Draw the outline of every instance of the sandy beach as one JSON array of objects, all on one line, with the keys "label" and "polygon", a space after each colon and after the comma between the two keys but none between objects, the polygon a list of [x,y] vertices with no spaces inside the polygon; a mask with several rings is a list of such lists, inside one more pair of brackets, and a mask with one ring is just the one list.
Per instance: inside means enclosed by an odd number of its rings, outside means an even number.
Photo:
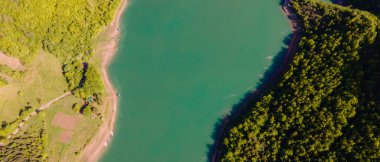
[{"label": "sandy beach", "polygon": [[106,28],[107,32],[107,36],[110,40],[105,44],[101,44],[99,48],[102,53],[101,73],[105,85],[107,97],[107,103],[104,115],[104,121],[99,128],[98,133],[94,136],[89,144],[88,143],[81,153],[79,159],[81,161],[87,161],[91,162],[98,161],[101,156],[107,148],[105,147],[110,141],[113,134],[114,126],[116,120],[118,101],[117,93],[110,81],[107,71],[109,65],[113,57],[116,53],[118,48],[117,49],[118,42],[120,35],[119,29],[120,23],[120,19],[128,4],[128,0],[122,0],[122,1],[112,22]]}]

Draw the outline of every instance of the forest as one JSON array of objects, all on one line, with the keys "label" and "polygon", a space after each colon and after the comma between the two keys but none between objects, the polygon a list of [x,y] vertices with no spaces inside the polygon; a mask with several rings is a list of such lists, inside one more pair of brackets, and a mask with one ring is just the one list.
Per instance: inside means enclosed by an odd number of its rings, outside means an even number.
[{"label": "forest", "polygon": [[46,124],[42,117],[39,117],[31,124],[27,130],[21,130],[21,134],[13,138],[13,140],[8,143],[4,146],[0,146],[0,162],[21,161],[46,161],[48,156],[48,155],[45,149],[46,145],[47,136],[44,128]]},{"label": "forest", "polygon": [[11,0],[0,1],[0,50],[12,56],[20,58],[25,63],[29,63],[40,49],[47,51],[56,56],[63,61],[66,59],[76,59],[87,60],[93,54],[92,43],[94,36],[96,36],[102,27],[109,23],[112,19],[120,0],[67,0],[63,1],[55,0],[19,0],[15,1]]},{"label": "forest", "polygon": [[359,0],[347,0],[347,1],[351,7],[356,8],[362,10],[368,11],[378,16],[380,16],[380,1],[376,0],[365,0],[367,1]]},{"label": "forest", "polygon": [[380,71],[379,52],[373,52],[379,38],[378,33],[379,29],[379,19],[375,16],[368,12],[335,5],[312,0],[292,1],[292,8],[302,23],[302,37],[288,69],[284,73],[265,94],[256,101],[251,101],[250,107],[239,107],[243,109],[249,109],[248,113],[242,115],[234,121],[223,141],[223,150],[222,161],[360,161],[371,161],[380,159],[380,131],[379,127],[380,119],[379,91]]}]

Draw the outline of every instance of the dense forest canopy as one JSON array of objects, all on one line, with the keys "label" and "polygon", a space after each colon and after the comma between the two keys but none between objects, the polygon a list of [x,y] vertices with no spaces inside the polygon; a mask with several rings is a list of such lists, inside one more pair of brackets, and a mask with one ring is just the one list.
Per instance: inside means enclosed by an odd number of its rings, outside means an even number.
[{"label": "dense forest canopy", "polygon": [[224,139],[223,154],[222,161],[288,161],[299,160],[303,161],[322,160],[348,161],[355,160],[374,160],[380,158],[380,131],[378,123],[380,123],[380,106],[376,97],[376,89],[380,74],[376,72],[379,67],[379,53],[365,53],[365,48],[372,47],[377,38],[377,33],[379,29],[379,21],[377,17],[367,12],[343,7],[312,0],[301,0],[292,2],[293,9],[297,14],[303,25],[303,36],[294,55],[289,68],[276,84],[261,97],[249,107],[250,111],[235,122]]},{"label": "dense forest canopy", "polygon": [[21,130],[19,134],[10,141],[4,146],[0,146],[0,162],[21,161],[47,161],[48,154],[46,150],[47,139],[46,128],[46,123],[43,119],[45,115],[44,112],[41,116],[36,119],[36,121],[29,126],[28,130]]},{"label": "dense forest canopy", "polygon": [[355,8],[371,12],[372,13],[378,15],[376,16],[380,16],[380,1],[378,0],[348,0],[346,1],[350,4],[349,5]]},{"label": "dense forest canopy", "polygon": [[85,57],[91,56],[92,52],[92,39],[98,32],[101,28],[111,21],[120,0],[31,0],[2,0],[0,3],[0,50],[8,54],[19,58],[24,62],[29,62],[40,48],[53,54],[62,60],[68,58]]}]

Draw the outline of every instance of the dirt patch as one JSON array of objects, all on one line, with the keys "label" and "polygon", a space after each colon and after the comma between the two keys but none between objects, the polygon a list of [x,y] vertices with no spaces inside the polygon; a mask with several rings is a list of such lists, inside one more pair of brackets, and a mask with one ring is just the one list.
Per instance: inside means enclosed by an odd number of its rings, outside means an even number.
[{"label": "dirt patch", "polygon": [[65,131],[61,133],[59,137],[59,141],[66,144],[69,143],[69,142],[73,135],[73,133],[74,132],[70,131],[65,130]]},{"label": "dirt patch", "polygon": [[0,64],[9,66],[11,68],[14,70],[21,70],[21,71],[25,70],[24,64],[23,66],[21,62],[19,59],[12,57],[9,56],[5,54],[0,51]]},{"label": "dirt patch", "polygon": [[55,126],[61,127],[62,129],[69,130],[73,130],[76,126],[80,120],[80,117],[75,115],[68,115],[64,113],[60,112],[58,112],[55,116],[52,121],[52,124]]}]

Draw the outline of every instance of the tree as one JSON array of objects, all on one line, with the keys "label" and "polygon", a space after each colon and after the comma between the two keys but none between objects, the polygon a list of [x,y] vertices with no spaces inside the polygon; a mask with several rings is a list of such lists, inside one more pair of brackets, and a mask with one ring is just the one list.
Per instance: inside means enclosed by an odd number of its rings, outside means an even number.
[{"label": "tree", "polygon": [[76,103],[74,104],[73,104],[72,108],[74,112],[79,113],[81,109],[81,108],[80,104]]},{"label": "tree", "polygon": [[90,105],[87,105],[83,108],[83,112],[82,112],[84,116],[89,117],[93,114],[92,109],[91,111],[91,106]]}]

